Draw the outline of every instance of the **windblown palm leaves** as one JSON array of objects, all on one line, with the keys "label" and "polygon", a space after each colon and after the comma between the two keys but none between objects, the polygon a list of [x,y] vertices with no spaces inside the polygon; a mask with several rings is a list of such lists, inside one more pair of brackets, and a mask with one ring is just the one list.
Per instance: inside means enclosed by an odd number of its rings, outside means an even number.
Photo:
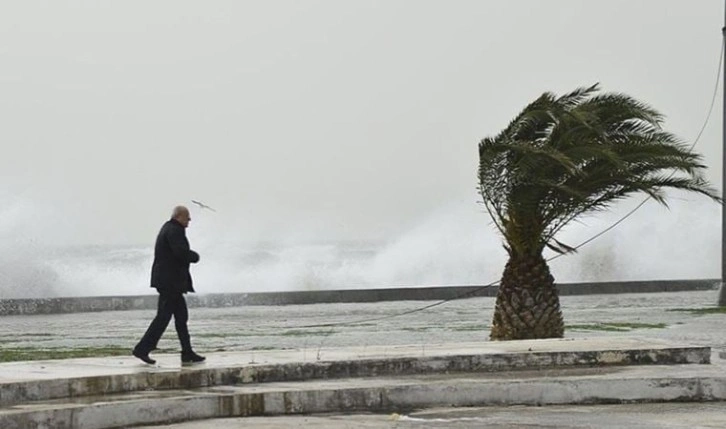
[{"label": "windblown palm leaves", "polygon": [[570,222],[583,214],[606,209],[616,202],[638,192],[644,192],[660,203],[666,204],[664,190],[668,188],[697,192],[720,202],[718,194],[701,175],[705,167],[701,162],[701,156],[690,151],[686,145],[673,135],[661,129],[662,115],[649,106],[623,94],[601,93],[595,84],[558,97],[547,92],[530,104],[498,135],[483,139],[479,146],[479,187],[485,206],[503,237],[509,256],[498,295],[491,335],[492,339],[515,339],[561,337],[564,331],[556,288],[542,253],[545,247],[559,253],[567,253],[575,249],[556,239],[557,233]]}]

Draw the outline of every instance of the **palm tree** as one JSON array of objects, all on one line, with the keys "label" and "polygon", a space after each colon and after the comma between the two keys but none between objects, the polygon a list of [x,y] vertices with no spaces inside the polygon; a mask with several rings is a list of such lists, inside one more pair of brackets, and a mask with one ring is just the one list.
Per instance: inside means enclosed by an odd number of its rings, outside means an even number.
[{"label": "palm tree", "polygon": [[563,337],[564,327],[557,289],[543,252],[546,247],[560,254],[576,251],[554,237],[570,222],[582,215],[606,209],[617,201],[642,191],[661,204],[666,204],[664,190],[670,188],[700,193],[720,202],[717,192],[702,176],[701,156],[693,152],[675,136],[661,129],[662,115],[651,107],[624,94],[600,92],[597,84],[559,97],[547,92],[523,109],[500,134],[483,139],[479,145],[479,189],[486,208],[502,236],[509,257],[501,279],[490,337],[494,340],[507,340]]}]

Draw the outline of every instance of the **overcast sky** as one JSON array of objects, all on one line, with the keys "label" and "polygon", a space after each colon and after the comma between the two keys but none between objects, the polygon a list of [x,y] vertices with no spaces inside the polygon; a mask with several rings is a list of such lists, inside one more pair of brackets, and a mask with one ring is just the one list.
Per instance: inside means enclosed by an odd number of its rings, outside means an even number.
[{"label": "overcast sky", "polygon": [[[651,104],[667,115],[666,128],[691,142],[704,120],[715,81],[723,21],[722,0],[494,1],[353,0],[168,1],[27,1],[0,3],[0,173],[0,231],[28,236],[57,244],[149,243],[174,204],[200,199],[220,211],[214,221],[235,238],[262,240],[296,235],[304,239],[384,239],[450,205],[470,204],[476,210],[477,143],[481,138],[500,131],[521,108],[544,91],[562,92],[600,81],[605,90],[626,92]],[[710,178],[721,188],[721,95],[713,117],[697,148],[706,155]],[[193,211],[194,222],[213,214]],[[482,213],[482,228],[489,228]]]}]

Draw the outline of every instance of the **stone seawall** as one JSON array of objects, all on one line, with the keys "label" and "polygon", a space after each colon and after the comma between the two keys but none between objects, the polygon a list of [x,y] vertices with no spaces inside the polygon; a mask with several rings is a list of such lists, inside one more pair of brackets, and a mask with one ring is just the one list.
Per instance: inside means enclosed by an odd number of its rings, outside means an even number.
[{"label": "stone seawall", "polygon": [[[405,300],[445,300],[475,297],[495,297],[498,290],[498,286],[448,286],[446,287],[417,287],[374,289],[360,289],[276,292],[236,293],[188,295],[188,303],[190,307],[230,307],[252,305],[293,305],[322,303],[400,301]],[[47,314],[154,309],[157,302],[156,295],[145,295],[141,296],[110,296],[33,299],[16,299],[0,300],[0,316]],[[558,284],[560,295],[575,295],[641,293],[717,290],[720,285],[720,279],[704,279],[702,280],[669,280]]]}]

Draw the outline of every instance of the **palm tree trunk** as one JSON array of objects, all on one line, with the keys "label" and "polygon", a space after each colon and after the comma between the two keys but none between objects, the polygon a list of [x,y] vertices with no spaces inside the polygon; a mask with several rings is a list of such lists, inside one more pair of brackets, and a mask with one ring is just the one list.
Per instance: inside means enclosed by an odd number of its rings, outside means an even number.
[{"label": "palm tree trunk", "polygon": [[492,340],[511,340],[553,338],[561,338],[564,334],[564,324],[559,302],[558,292],[546,261],[541,254],[534,256],[511,256],[505,267],[498,293],[491,332],[490,336]]}]

